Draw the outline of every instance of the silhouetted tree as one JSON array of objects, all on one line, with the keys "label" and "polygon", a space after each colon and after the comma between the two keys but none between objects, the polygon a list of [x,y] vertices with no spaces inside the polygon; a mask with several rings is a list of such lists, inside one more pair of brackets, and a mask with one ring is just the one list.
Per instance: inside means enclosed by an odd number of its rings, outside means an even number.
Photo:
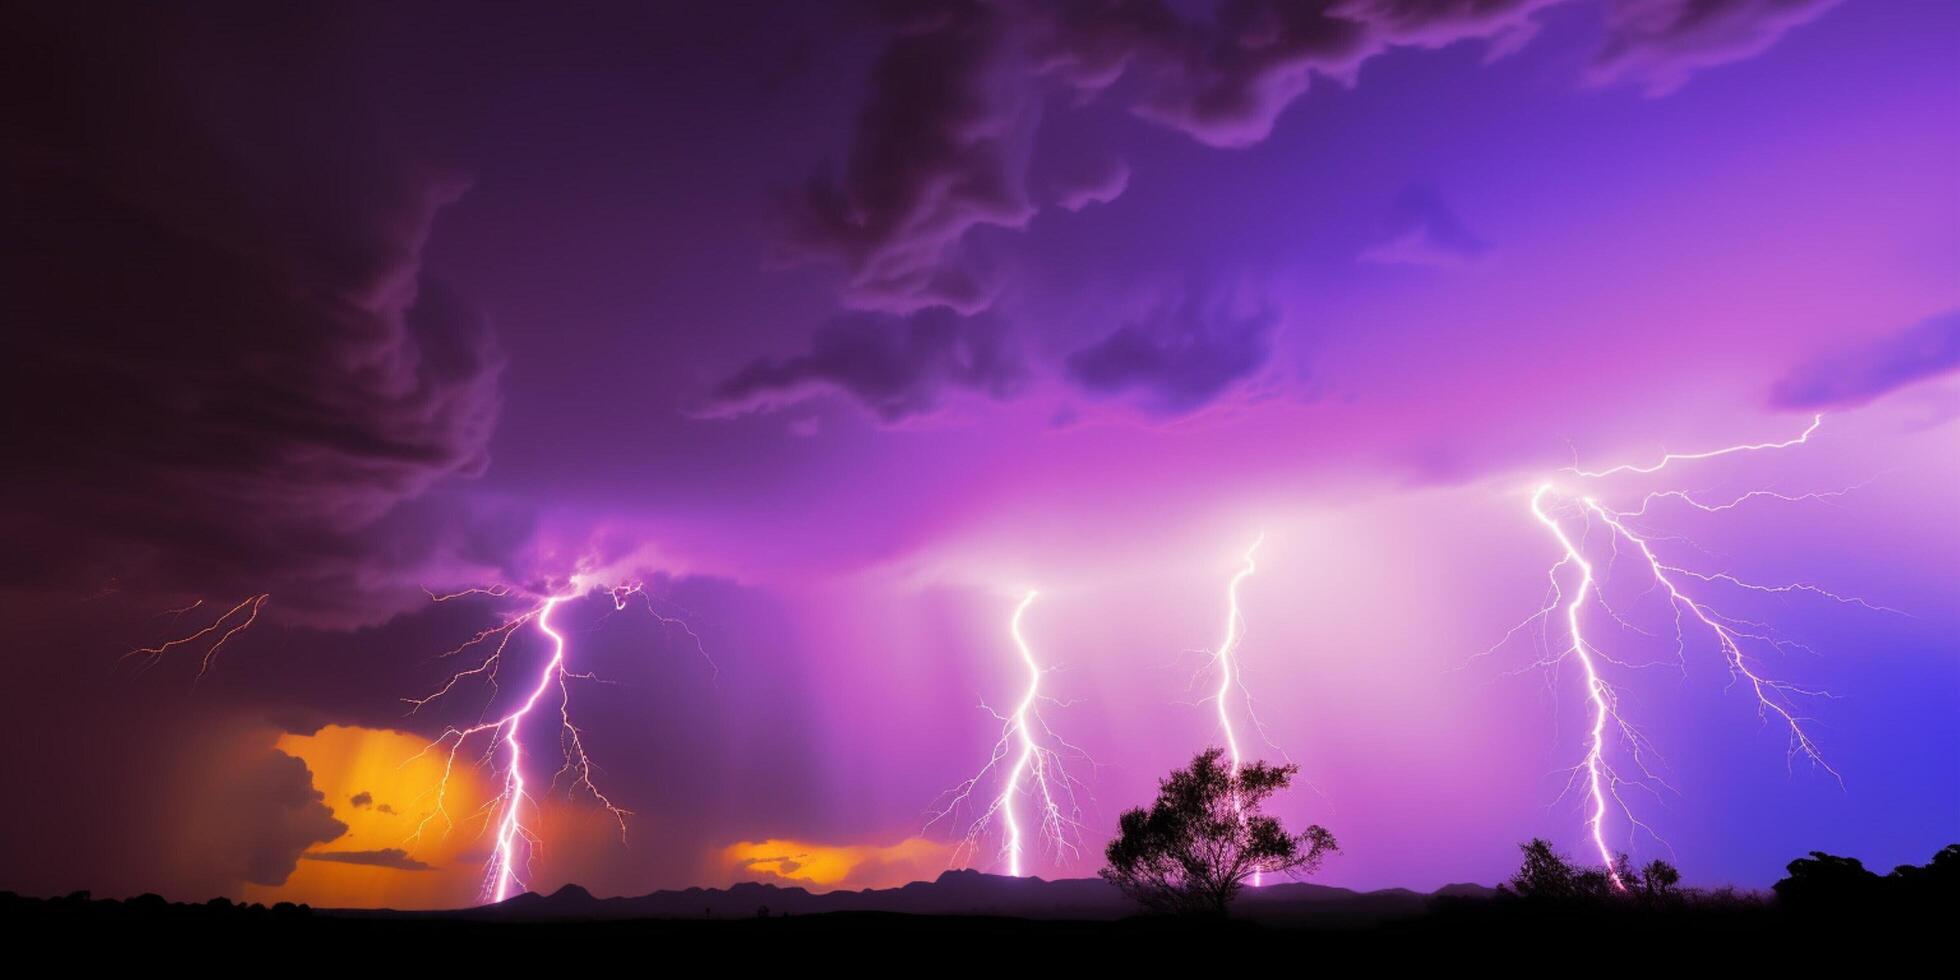
[{"label": "silhouetted tree", "polygon": [[1657,859],[1648,863],[1643,869],[1640,876],[1646,897],[1655,900],[1664,900],[1678,897],[1679,872],[1669,863]]},{"label": "silhouetted tree", "polygon": [[1218,747],[1197,754],[1188,768],[1175,770],[1160,783],[1158,797],[1149,809],[1134,808],[1120,815],[1118,836],[1106,849],[1108,864],[1099,874],[1151,910],[1184,914],[1223,914],[1246,880],[1256,873],[1306,875],[1339,847],[1329,830],[1314,824],[1297,837],[1287,834],[1278,819],[1259,811],[1266,798],[1287,787],[1298,771],[1298,765],[1273,766],[1259,761],[1241,766],[1235,775]]},{"label": "silhouetted tree", "polygon": [[[1519,845],[1524,857],[1523,863],[1508,884],[1509,890],[1522,897],[1544,901],[1560,902],[1605,900],[1626,894],[1613,886],[1612,877],[1606,868],[1576,866],[1544,839],[1535,838]],[[1632,867],[1627,857],[1622,855],[1616,859],[1614,867],[1626,889],[1641,888],[1641,876]]]},{"label": "silhouetted tree", "polygon": [[1773,885],[1780,902],[1793,906],[1834,907],[1859,905],[1868,912],[1875,904],[1890,907],[1932,906],[1960,899],[1960,843],[1942,848],[1926,866],[1900,865],[1883,877],[1865,868],[1859,860],[1816,851],[1787,865],[1789,876]]},{"label": "silhouetted tree", "polygon": [[1930,862],[1925,866],[1899,865],[1886,877],[1912,889],[1952,891],[1960,888],[1960,844],[1951,844],[1936,853]]},{"label": "silhouetted tree", "polygon": [[1790,876],[1775,883],[1773,889],[1779,900],[1795,904],[1839,901],[1868,898],[1876,894],[1881,880],[1878,875],[1865,868],[1858,859],[1838,856],[1814,850],[1809,857],[1795,859],[1786,866]]}]

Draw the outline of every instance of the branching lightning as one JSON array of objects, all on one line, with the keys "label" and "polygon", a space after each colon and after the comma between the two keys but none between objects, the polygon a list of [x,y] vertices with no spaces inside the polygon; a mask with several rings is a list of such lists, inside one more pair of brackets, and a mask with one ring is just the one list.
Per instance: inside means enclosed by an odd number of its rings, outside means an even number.
[{"label": "branching lightning", "polygon": [[[1882,612],[1898,611],[1808,583],[1757,584],[1723,571],[1696,570],[1659,554],[1656,542],[1686,540],[1653,533],[1638,523],[1659,505],[1672,502],[1704,514],[1719,514],[1755,501],[1800,502],[1836,499],[1856,487],[1793,495],[1760,488],[1720,501],[1674,489],[1649,490],[1629,509],[1617,510],[1595,493],[1575,492],[1545,481],[1530,495],[1530,514],[1558,543],[1562,555],[1549,571],[1547,600],[1539,610],[1508,632],[1487,654],[1555,616],[1561,620],[1561,647],[1545,644],[1546,655],[1532,666],[1548,668],[1575,661],[1583,677],[1589,714],[1583,757],[1572,769],[1568,790],[1582,793],[1585,832],[1616,889],[1625,887],[1606,824],[1616,813],[1629,829],[1660,838],[1636,817],[1624,794],[1628,789],[1666,789],[1648,764],[1657,754],[1644,735],[1620,715],[1621,698],[1606,675],[1611,668],[1630,669],[1656,665],[1615,659],[1587,634],[1584,613],[1596,607],[1621,627],[1644,633],[1611,607],[1601,589],[1615,561],[1631,554],[1651,591],[1663,596],[1673,616],[1674,661],[1685,670],[1692,636],[1699,634],[1711,640],[1733,682],[1752,693],[1760,717],[1788,732],[1790,761],[1801,757],[1843,783],[1840,774],[1826,762],[1798,706],[1799,699],[1830,696],[1827,692],[1772,679],[1758,667],[1750,651],[1804,649],[1767,624],[1721,613],[1700,590],[1724,588],[1778,595],[1800,594]],[[1696,453],[1667,453],[1651,465],[1624,464],[1595,472],[1569,466],[1566,472],[1585,482],[1623,476],[1652,476],[1675,464],[1804,445],[1823,423],[1820,414],[1796,437],[1782,441],[1742,444]],[[1609,561],[1591,558],[1602,546],[1610,550]],[[1623,758],[1624,772],[1615,768],[1614,758]]]},{"label": "branching lightning", "polygon": [[1078,797],[1083,785],[1067,771],[1066,758],[1088,761],[1086,752],[1056,735],[1038,711],[1042,703],[1067,706],[1041,693],[1041,679],[1051,668],[1042,668],[1024,634],[1021,622],[1039,594],[1031,589],[1016,606],[1009,623],[1009,635],[1027,675],[1027,685],[1013,711],[1004,715],[982,704],[1001,724],[1000,734],[982,769],[944,794],[925,825],[929,829],[939,822],[961,820],[977,793],[997,769],[1006,769],[999,791],[966,825],[960,843],[954,848],[953,863],[966,865],[976,858],[998,820],[1001,830],[997,858],[1012,876],[1022,876],[1027,850],[1022,797],[1033,807],[1033,829],[1059,862],[1079,858],[1082,818]]},{"label": "branching lightning", "polygon": [[[1224,637],[1209,659],[1207,666],[1216,666],[1218,673],[1218,686],[1213,696],[1221,729],[1231,762],[1231,771],[1235,776],[1243,763],[1241,746],[1232,718],[1231,705],[1232,695],[1235,690],[1247,716],[1264,740],[1265,730],[1257,715],[1253,698],[1244,680],[1244,671],[1237,658],[1244,641],[1246,624],[1239,602],[1239,588],[1256,570],[1255,558],[1265,536],[1262,531],[1245,553],[1242,565],[1228,582],[1226,626]],[[1255,871],[1252,881],[1255,887],[1263,884],[1263,873]]]},{"label": "branching lightning", "polygon": [[[445,833],[455,825],[447,810],[449,781],[464,746],[474,739],[485,744],[477,763],[491,768],[501,790],[476,811],[494,831],[494,847],[486,864],[481,898],[501,902],[524,888],[528,868],[542,841],[525,815],[527,805],[535,816],[538,803],[524,774],[526,720],[557,690],[556,732],[563,762],[546,786],[553,789],[565,780],[570,794],[584,793],[614,817],[624,841],[629,811],[614,803],[593,780],[595,767],[585,748],[585,733],[572,719],[571,680],[598,681],[592,672],[572,670],[567,638],[551,618],[563,603],[603,592],[618,611],[639,600],[662,627],[678,629],[706,656],[698,636],[681,621],[655,612],[652,598],[639,583],[602,587],[576,575],[566,590],[532,598],[534,603],[438,656],[443,660],[486,646],[490,652],[472,666],[456,671],[437,689],[424,697],[403,699],[412,714],[454,692],[458,685],[472,678],[482,678],[491,690],[476,724],[449,727],[423,750],[445,752],[443,775],[434,790],[434,806],[417,825],[408,842],[414,845],[435,820],[441,822]],[[549,655],[533,681],[522,689],[523,698],[502,716],[487,718],[489,706],[498,693],[497,676],[512,638],[527,625],[535,625],[549,647]],[[469,596],[504,598],[514,591],[504,585],[429,595],[440,603]]]},{"label": "branching lightning", "polygon": [[[237,635],[247,630],[256,622],[262,608],[270,597],[268,593],[260,593],[243,599],[198,630],[153,646],[134,649],[125,654],[123,659],[137,658],[142,671],[162,660],[169,651],[181,647],[195,650],[197,644],[209,637],[216,636],[204,647],[196,677],[200,679],[209,671],[223,647]],[[199,599],[186,606],[166,611],[174,623],[204,607],[204,600]]]}]

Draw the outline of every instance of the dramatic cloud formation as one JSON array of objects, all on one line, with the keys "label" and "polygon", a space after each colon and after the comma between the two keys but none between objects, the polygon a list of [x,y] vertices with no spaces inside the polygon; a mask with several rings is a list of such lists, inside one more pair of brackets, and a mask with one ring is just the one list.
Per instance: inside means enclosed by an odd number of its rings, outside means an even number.
[{"label": "dramatic cloud formation", "polygon": [[[425,556],[353,547],[355,537],[448,475],[480,472],[498,408],[499,353],[480,317],[456,297],[421,280],[419,260],[437,210],[459,197],[462,181],[378,151],[364,124],[340,113],[331,73],[303,63],[271,66],[164,23],[179,15],[158,7],[109,25],[68,23],[45,7],[23,29],[76,42],[81,54],[52,43],[19,46],[28,56],[9,60],[8,85],[66,92],[66,101],[8,117],[6,209],[13,218],[0,285],[11,308],[0,408],[11,418],[17,467],[2,496],[12,553],[3,574],[141,589],[243,595],[277,589],[276,604],[332,601],[298,582],[355,589],[390,564],[416,563]],[[105,63],[145,66],[142,77],[108,81],[86,66]],[[162,60],[148,53],[151,34],[192,39]],[[302,32],[321,27],[295,10],[276,29]],[[307,100],[316,111],[293,113],[292,101]]]},{"label": "dramatic cloud formation", "polygon": [[1362,63],[1394,46],[1440,47],[1466,39],[1492,39],[1529,31],[1529,16],[1553,0],[1445,0],[1439,3],[1398,0],[1297,4],[1282,0],[1227,0],[1209,22],[1188,20],[1158,0],[1032,5],[1034,49],[1041,67],[1086,92],[1103,93],[1130,75],[1139,84],[1130,106],[1139,116],[1178,130],[1203,143],[1220,147],[1245,147],[1266,140],[1281,112],[1307,91],[1313,74],[1352,83]]},{"label": "dramatic cloud formation", "polygon": [[1777,407],[1803,409],[1842,408],[1864,404],[1894,389],[1960,370],[1960,311],[1950,311],[1922,321],[1894,335],[1800,365],[1773,386],[1770,402]]},{"label": "dramatic cloud formation", "polygon": [[1255,374],[1270,357],[1279,316],[1270,307],[1242,313],[1229,301],[1198,291],[1162,306],[1156,314],[1123,325],[1096,342],[1067,356],[1066,376],[1092,397],[1133,395],[1147,413],[1164,417],[1188,414],[1214,401],[1230,386]]},{"label": "dramatic cloud formation", "polygon": [[991,302],[991,288],[959,260],[962,238],[980,224],[1019,228],[1035,213],[1022,186],[1028,111],[1011,78],[1000,76],[1005,25],[999,12],[986,3],[892,4],[895,37],[873,72],[871,98],[861,113],[843,177],[819,176],[794,200],[787,256],[825,256],[842,261],[850,276],[845,298],[855,306],[905,313],[937,304],[972,313]]},{"label": "dramatic cloud formation", "polygon": [[[793,196],[784,258],[840,261],[848,275],[843,298],[855,307],[906,314],[939,305],[970,314],[993,305],[997,292],[968,235],[980,226],[1023,229],[1038,210],[1025,185],[1035,121],[1044,96],[1059,88],[1079,103],[1105,99],[1211,147],[1246,148],[1268,140],[1281,113],[1307,92],[1314,76],[1353,85],[1363,63],[1396,47],[1440,48],[1464,41],[1484,41],[1493,57],[1514,52],[1538,34],[1537,15],[1568,0],[1226,0],[1206,19],[1194,19],[1162,0],[1076,0],[1064,3],[942,1],[881,7],[892,38],[874,71],[841,178],[822,174]],[[1592,66],[1594,81],[1634,80],[1656,95],[1678,88],[1694,71],[1759,53],[1792,26],[1813,19],[1836,0],[1608,0],[1608,35]],[[1363,256],[1370,261],[1453,265],[1487,250],[1433,197],[1405,198],[1395,232]],[[1050,201],[1067,212],[1114,199],[1129,185],[1130,165],[1117,159],[1054,188]]]},{"label": "dramatic cloud formation", "polygon": [[1000,322],[991,316],[964,317],[942,307],[903,317],[856,313],[832,320],[815,334],[810,352],[783,360],[761,358],[719,384],[705,415],[722,416],[781,408],[825,391],[839,391],[857,400],[884,422],[893,423],[935,411],[949,390],[964,390],[1000,400],[1014,394],[1025,375],[1023,363]]},{"label": "dramatic cloud formation", "polygon": [[201,871],[221,881],[230,880],[262,885],[281,885],[293,871],[300,856],[313,845],[338,839],[347,831],[347,824],[335,819],[322,793],[313,787],[311,773],[303,761],[277,750],[264,750],[236,764],[198,801],[192,837],[204,845]]},{"label": "dramatic cloud formation", "polygon": [[[842,177],[819,176],[793,198],[785,258],[834,258],[849,272],[845,298],[855,306],[904,313],[939,304],[971,313],[992,303],[992,289],[963,253],[967,232],[981,226],[1022,228],[1037,210],[1023,186],[1040,77],[1062,80],[1082,97],[1100,95],[1130,74],[1141,80],[1130,107],[1138,114],[1214,146],[1243,147],[1265,140],[1282,110],[1306,91],[1311,73],[1352,80],[1361,62],[1395,45],[1436,46],[1519,31],[1546,0],[1459,0],[1438,4],[1383,2],[1316,4],[1239,0],[1222,5],[1214,22],[1188,21],[1157,0],[1051,4],[944,0],[935,3],[889,5],[892,41],[877,65]],[[1128,181],[1128,168],[1122,164],[1059,194],[1056,203],[1069,210],[1114,198]]]},{"label": "dramatic cloud formation", "polygon": [[434,871],[434,866],[411,857],[404,850],[397,848],[356,851],[310,851],[300,856],[308,861],[332,862],[381,867],[404,871]]},{"label": "dramatic cloud formation", "polygon": [[1608,0],[1607,36],[1593,61],[1592,78],[1600,83],[1627,82],[1643,86],[1649,95],[1664,95],[1679,89],[1698,70],[1750,58],[1768,49],[1788,30],[1811,21],[1838,4],[1841,0]]}]

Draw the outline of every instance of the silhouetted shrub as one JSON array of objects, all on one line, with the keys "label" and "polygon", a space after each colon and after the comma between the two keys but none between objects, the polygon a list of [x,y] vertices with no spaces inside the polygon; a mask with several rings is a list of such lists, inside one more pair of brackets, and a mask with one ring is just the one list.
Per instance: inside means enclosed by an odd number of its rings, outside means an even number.
[{"label": "silhouetted shrub", "polygon": [[1870,871],[1857,859],[1815,851],[1786,865],[1789,876],[1773,885],[1778,901],[1793,908],[1859,906],[1867,909],[1900,904],[1928,905],[1960,898],[1960,843],[1942,848],[1926,866],[1900,865],[1884,877]]},{"label": "silhouetted shrub", "polygon": [[1233,769],[1223,761],[1223,749],[1209,748],[1195,757],[1188,768],[1175,770],[1160,783],[1158,798],[1149,809],[1135,808],[1120,815],[1118,836],[1106,849],[1108,864],[1099,874],[1152,911],[1222,916],[1245,882],[1257,873],[1303,875],[1310,873],[1339,846],[1330,832],[1316,824],[1297,837],[1287,834],[1277,818],[1259,812],[1264,800],[1290,784],[1298,765],[1274,766],[1258,761]]}]

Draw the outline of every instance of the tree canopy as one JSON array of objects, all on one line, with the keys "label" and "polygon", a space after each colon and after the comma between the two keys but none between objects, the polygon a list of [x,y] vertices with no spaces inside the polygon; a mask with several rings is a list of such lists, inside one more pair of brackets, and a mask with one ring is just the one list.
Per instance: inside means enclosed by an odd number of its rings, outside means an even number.
[{"label": "tree canopy", "polygon": [[1132,808],[1120,816],[1118,837],[1109,843],[1101,876],[1153,911],[1189,914],[1223,914],[1248,879],[1259,873],[1303,876],[1317,869],[1326,856],[1339,850],[1332,833],[1316,824],[1296,836],[1289,834],[1277,818],[1260,811],[1269,797],[1289,786],[1299,767],[1254,762],[1235,768],[1225,761],[1223,749],[1209,748],[1161,781],[1157,798],[1149,808]]},{"label": "tree canopy", "polygon": [[[1535,838],[1519,845],[1524,858],[1519,869],[1507,884],[1508,891],[1526,898],[1550,901],[1599,901],[1636,898],[1650,900],[1670,899],[1678,895],[1680,874],[1670,863],[1656,859],[1637,871],[1626,856],[1619,856],[1612,869],[1575,865],[1543,838]],[[1616,875],[1621,886],[1613,885]]]}]

